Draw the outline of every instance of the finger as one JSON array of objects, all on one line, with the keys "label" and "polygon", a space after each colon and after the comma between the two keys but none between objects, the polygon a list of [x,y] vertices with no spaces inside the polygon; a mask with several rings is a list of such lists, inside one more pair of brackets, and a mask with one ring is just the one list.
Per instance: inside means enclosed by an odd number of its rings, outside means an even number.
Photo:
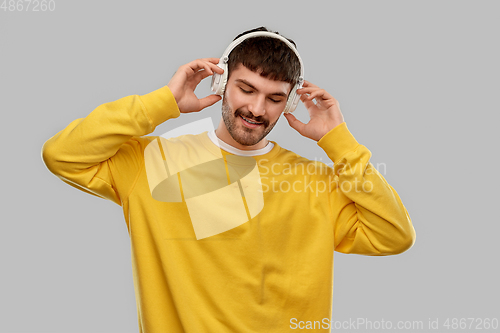
[{"label": "finger", "polygon": [[212,70],[213,71],[219,74],[223,74],[224,72],[224,70],[220,67],[217,65],[212,63],[208,63],[210,66]]},{"label": "finger", "polygon": [[222,97],[218,95],[210,95],[206,97],[199,100],[200,104],[200,110],[201,110],[216,103],[217,102],[222,99]]},{"label": "finger", "polygon": [[316,98],[316,100],[320,100],[317,98],[320,97],[321,93],[320,92],[318,96],[318,92],[314,92],[310,94],[304,94],[302,95],[303,99],[301,98],[303,102],[307,101],[311,101]]},{"label": "finger", "polygon": [[187,64],[188,67],[194,72],[196,72],[202,69],[206,69],[208,67],[208,63],[202,59],[197,59]]},{"label": "finger", "polygon": [[310,94],[308,97],[309,100],[316,99],[318,100],[320,98],[325,99],[324,97],[326,92],[325,91],[321,89],[322,90],[318,90]]},{"label": "finger", "polygon": [[306,94],[310,94],[318,90],[320,88],[314,87],[310,87],[306,88],[302,88],[297,90],[297,93],[301,95]]},{"label": "finger", "polygon": [[213,72],[209,64],[207,63],[205,63],[204,66],[204,70],[210,74],[208,75],[213,75]]},{"label": "finger", "polygon": [[302,95],[301,98],[301,100],[305,106],[307,110],[310,110],[310,108],[315,106],[314,102],[312,100],[308,99],[308,96],[304,95]]},{"label": "finger", "polygon": [[210,57],[212,58],[207,58],[197,59],[202,61],[205,62],[206,62],[212,65],[213,63],[213,65],[217,65],[220,61],[220,59],[218,58]]},{"label": "finger", "polygon": [[315,87],[317,88],[318,86],[313,84],[310,82],[306,80],[304,80],[303,85],[303,87]]},{"label": "finger", "polygon": [[304,129],[306,125],[299,120],[293,115],[289,113],[284,114],[284,115],[288,122],[290,126],[296,130],[301,134],[303,135]]},{"label": "finger", "polygon": [[312,98],[314,98],[319,102],[327,102],[328,104],[332,103],[334,104],[339,102],[330,94],[325,90],[321,89],[323,90],[316,92],[318,93],[313,94]]},{"label": "finger", "polygon": [[199,70],[195,75],[193,79],[195,79],[194,80],[195,85],[198,85],[201,81],[207,77],[212,75],[214,73],[210,73],[206,70]]},{"label": "finger", "polygon": [[215,58],[211,57],[213,58],[205,58],[201,60],[207,61],[214,64],[218,64],[220,60],[219,58]]},{"label": "finger", "polygon": [[203,69],[207,70],[210,74],[211,75],[215,72],[219,74],[223,74],[224,72],[224,70],[217,65],[211,62],[207,61],[201,60],[203,61],[200,65],[204,66],[203,67],[202,69],[201,66],[199,70]]}]

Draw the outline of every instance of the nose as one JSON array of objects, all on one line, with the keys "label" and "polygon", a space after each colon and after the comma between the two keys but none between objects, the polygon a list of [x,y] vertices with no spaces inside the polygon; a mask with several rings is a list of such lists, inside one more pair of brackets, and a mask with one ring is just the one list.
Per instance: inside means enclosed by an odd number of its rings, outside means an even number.
[{"label": "nose", "polygon": [[265,96],[255,96],[249,104],[248,107],[249,111],[256,117],[265,115]]}]

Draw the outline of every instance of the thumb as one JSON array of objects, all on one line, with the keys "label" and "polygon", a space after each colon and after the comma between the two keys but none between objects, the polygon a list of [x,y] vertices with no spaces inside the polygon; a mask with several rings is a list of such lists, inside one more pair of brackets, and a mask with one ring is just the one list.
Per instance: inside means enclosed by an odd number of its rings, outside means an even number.
[{"label": "thumb", "polygon": [[284,115],[288,122],[290,126],[300,133],[302,135],[303,135],[305,124],[299,120],[293,115],[289,113],[284,114]]},{"label": "thumb", "polygon": [[214,104],[222,99],[222,97],[218,95],[213,94],[199,100],[200,104],[200,110],[204,109],[205,108]]}]

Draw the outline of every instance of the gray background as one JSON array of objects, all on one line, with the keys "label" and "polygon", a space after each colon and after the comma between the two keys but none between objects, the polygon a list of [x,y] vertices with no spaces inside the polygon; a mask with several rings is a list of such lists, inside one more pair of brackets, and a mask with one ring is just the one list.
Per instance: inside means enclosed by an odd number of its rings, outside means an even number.
[{"label": "gray background", "polygon": [[[307,1],[299,2],[279,1],[178,1],[173,5],[160,1],[57,1],[55,12],[12,12],[0,10],[0,80],[3,145],[1,169],[2,185],[0,248],[0,332],[138,332],[137,314],[133,287],[129,238],[120,206],[70,188],[47,171],[40,157],[42,144],[76,118],[84,117],[100,104],[134,94],[144,94],[164,86],[179,66],[200,57],[219,57],[233,38],[240,32],[263,25],[295,40],[304,62],[306,79],[326,89],[338,100],[348,126],[358,141],[373,151],[372,163],[386,165],[379,170],[399,193],[417,230],[417,242],[409,252],[393,257],[369,257],[335,254],[334,320],[419,321],[439,320],[439,326],[448,318],[499,318],[498,225],[498,151],[499,73],[499,1]],[[268,138],[310,159],[328,160],[314,141],[300,136],[282,118]],[[152,135],[158,135],[183,124],[210,116],[216,126],[220,118],[220,103],[197,114],[184,115],[159,126]],[[210,94],[208,78],[198,88],[199,96]],[[307,112],[301,103],[294,115],[307,122]]]}]

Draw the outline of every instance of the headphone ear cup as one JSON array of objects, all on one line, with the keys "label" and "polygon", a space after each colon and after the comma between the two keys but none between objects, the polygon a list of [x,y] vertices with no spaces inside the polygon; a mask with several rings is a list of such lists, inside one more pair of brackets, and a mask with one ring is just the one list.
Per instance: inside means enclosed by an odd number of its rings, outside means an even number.
[{"label": "headphone ear cup", "polygon": [[225,66],[224,71],[225,72],[221,75],[220,94],[222,96],[224,94],[226,86],[228,79],[227,70],[227,66]]},{"label": "headphone ear cup", "polygon": [[227,81],[227,65],[221,61],[220,60],[217,66],[223,69],[224,73],[222,74],[214,73],[212,77],[211,90],[217,95],[223,95],[224,93]]},{"label": "headphone ear cup", "polygon": [[292,89],[288,97],[286,107],[285,105],[284,113],[289,113],[293,112],[296,108],[300,99],[300,95],[297,94],[296,91],[301,88],[301,84],[296,84]]}]

